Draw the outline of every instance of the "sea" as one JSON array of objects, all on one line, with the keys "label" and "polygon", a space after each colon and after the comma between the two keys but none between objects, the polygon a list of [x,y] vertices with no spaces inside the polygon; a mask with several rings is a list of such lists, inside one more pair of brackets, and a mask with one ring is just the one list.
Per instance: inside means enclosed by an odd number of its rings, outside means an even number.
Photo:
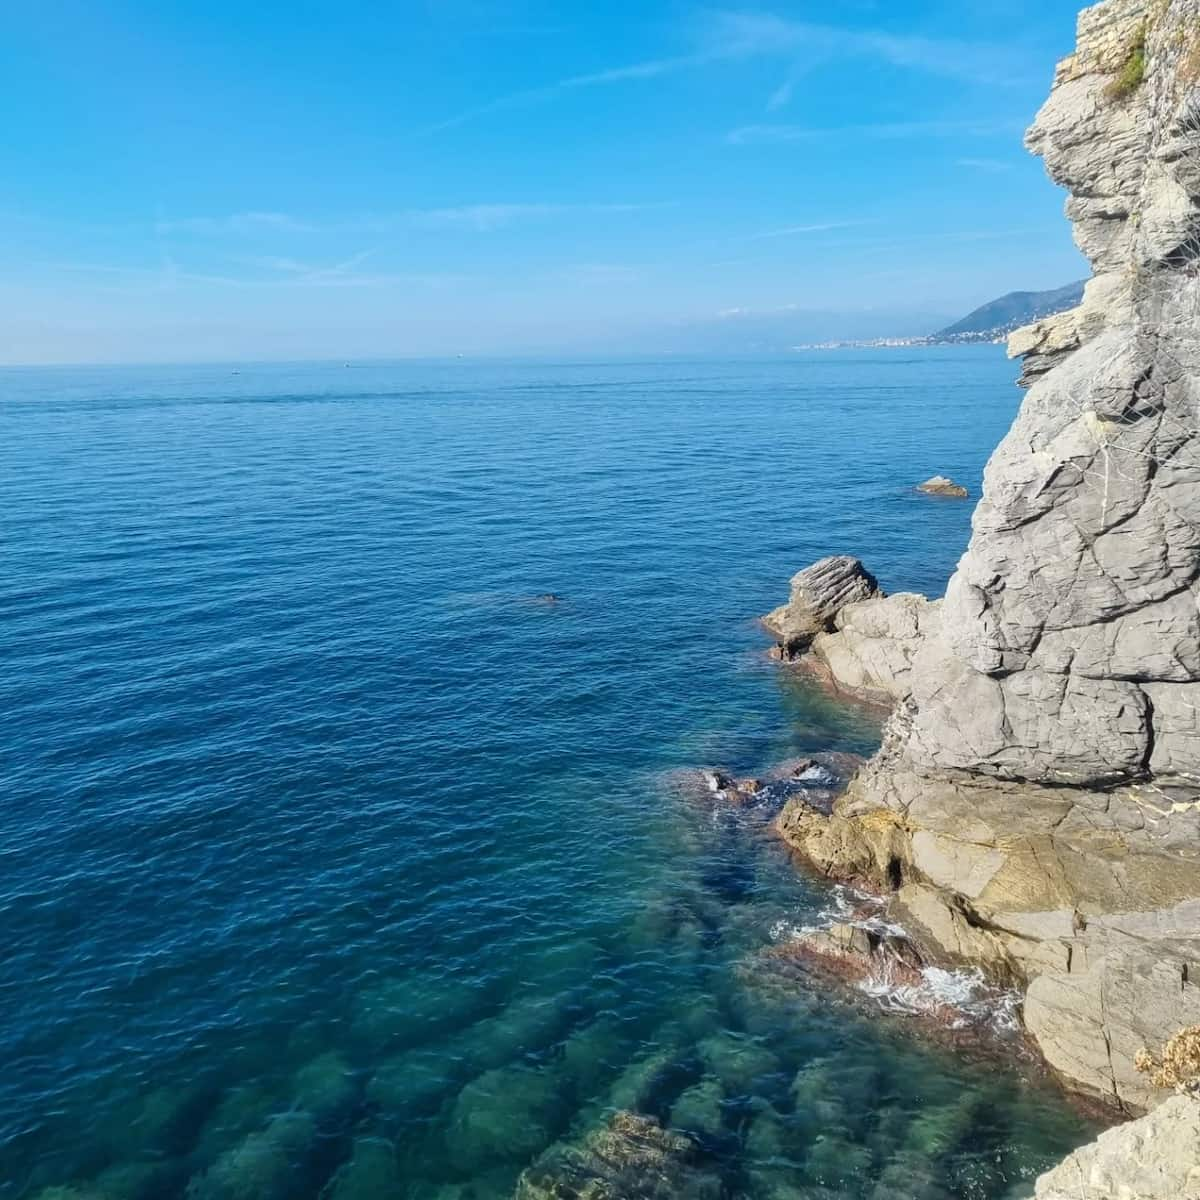
[{"label": "sea", "polygon": [[1011,1200],[1032,1195],[1034,1177],[1096,1130],[1022,1050],[1004,997],[990,1010],[983,983],[962,974],[928,980],[938,1002],[962,993],[962,1026],[995,1024],[975,1038],[938,1037],[912,1002],[796,969],[788,939],[860,903],[795,864],[762,813],[726,811],[702,772],[761,773],[806,756],[868,755],[880,744],[880,714],[840,702],[771,658],[755,617],[786,600],[790,575],[826,554],[858,555],[888,590],[940,594],[968,540],[973,503],[919,496],[913,484],[940,472],[978,492],[985,461],[1020,405],[1014,369],[997,346],[828,351],[743,360],[469,361],[2,369],[0,390],[0,1200],[501,1200],[593,1139],[617,1111],[635,1111],[681,1133],[721,1196],[771,1200]]}]

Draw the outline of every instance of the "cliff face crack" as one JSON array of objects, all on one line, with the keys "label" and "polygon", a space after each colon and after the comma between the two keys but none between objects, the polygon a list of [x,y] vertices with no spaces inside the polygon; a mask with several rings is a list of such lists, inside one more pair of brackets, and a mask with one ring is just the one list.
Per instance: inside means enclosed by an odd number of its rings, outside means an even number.
[{"label": "cliff face crack", "polygon": [[1142,763],[1142,773],[1147,778],[1153,778],[1153,762],[1156,750],[1155,721],[1155,710],[1153,701],[1149,693],[1142,689],[1145,705],[1146,745]]}]

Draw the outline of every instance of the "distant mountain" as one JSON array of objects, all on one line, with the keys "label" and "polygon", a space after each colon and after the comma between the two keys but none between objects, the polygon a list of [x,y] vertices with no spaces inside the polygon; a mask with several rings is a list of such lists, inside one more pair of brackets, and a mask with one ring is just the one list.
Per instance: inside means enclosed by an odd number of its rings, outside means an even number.
[{"label": "distant mountain", "polygon": [[1085,281],[1079,281],[1054,290],[1039,292],[1013,292],[982,306],[957,322],[937,332],[930,340],[934,342],[979,342],[1000,340],[1021,326],[1076,306],[1081,302]]}]

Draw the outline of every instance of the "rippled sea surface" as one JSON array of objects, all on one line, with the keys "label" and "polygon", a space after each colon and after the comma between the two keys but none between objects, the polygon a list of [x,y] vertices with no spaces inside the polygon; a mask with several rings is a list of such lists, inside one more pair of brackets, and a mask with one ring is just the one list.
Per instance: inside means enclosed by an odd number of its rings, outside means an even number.
[{"label": "rippled sea surface", "polygon": [[910,485],[938,471],[977,487],[983,464],[1020,400],[1002,352],[990,348],[817,354],[776,361],[8,370],[0,374],[0,743],[4,796],[0,814],[0,1197],[87,1200],[489,1199],[510,1196],[524,1167],[626,1107],[690,1132],[726,1196],[823,1200],[985,1200],[1031,1195],[1031,1176],[1090,1133],[1055,1090],[1014,1058],[998,1063],[930,1045],[905,1018],[875,1017],[768,965],[780,928],[803,924],[831,902],[826,886],[802,875],[761,824],[722,813],[693,786],[698,766],[751,772],[812,751],[872,751],[879,727],[770,663],[752,617],[782,601],[792,572],[828,552],[859,554],[889,588],[940,592],[968,538],[970,505],[919,498]]}]

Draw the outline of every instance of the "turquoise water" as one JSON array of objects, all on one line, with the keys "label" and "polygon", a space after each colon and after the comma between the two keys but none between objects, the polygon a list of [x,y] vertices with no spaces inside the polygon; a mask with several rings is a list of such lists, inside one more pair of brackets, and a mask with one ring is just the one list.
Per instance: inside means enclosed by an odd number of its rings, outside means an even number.
[{"label": "turquoise water", "polygon": [[0,1197],[213,1198],[502,1197],[538,1155],[595,1127],[613,1107],[634,1108],[692,1132],[730,1197],[977,1199],[1030,1195],[1030,1177],[1089,1133],[1054,1090],[1017,1061],[979,1061],[925,1044],[911,1021],[874,1018],[799,977],[771,974],[772,930],[807,920],[830,902],[825,887],[799,874],[759,821],[722,814],[696,793],[695,767],[751,771],[812,751],[871,752],[879,729],[768,662],[753,617],[781,600],[794,570],[831,551],[860,554],[889,588],[940,591],[968,537],[969,506],[916,497],[910,485],[940,470],[973,486],[1020,399],[1002,353],[989,348],[819,354],[762,362],[4,370],[0,375],[2,570],[0,928]]}]

